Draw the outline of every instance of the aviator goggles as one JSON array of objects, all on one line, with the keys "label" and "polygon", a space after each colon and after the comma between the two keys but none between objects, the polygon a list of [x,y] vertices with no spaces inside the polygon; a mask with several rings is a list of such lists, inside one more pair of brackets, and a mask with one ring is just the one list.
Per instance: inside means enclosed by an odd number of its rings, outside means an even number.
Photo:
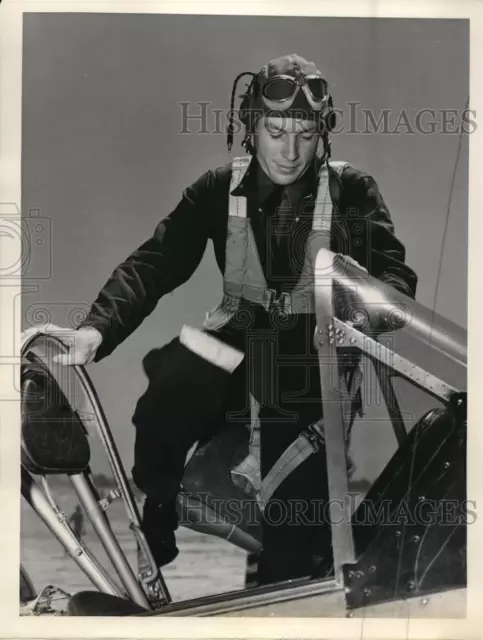
[{"label": "aviator goggles", "polygon": [[317,75],[302,75],[298,77],[294,77],[289,75],[276,75],[264,81],[261,91],[263,100],[267,107],[271,109],[280,109],[284,110],[290,108],[293,104],[298,93],[302,89],[309,103],[313,110],[319,111],[325,108],[328,102],[329,95],[327,82],[321,77]]}]

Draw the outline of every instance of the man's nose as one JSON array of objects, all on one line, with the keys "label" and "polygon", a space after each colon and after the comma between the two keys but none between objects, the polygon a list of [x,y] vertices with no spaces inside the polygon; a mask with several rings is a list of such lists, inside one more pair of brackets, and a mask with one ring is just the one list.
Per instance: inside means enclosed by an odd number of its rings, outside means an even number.
[{"label": "man's nose", "polygon": [[299,157],[299,153],[298,142],[297,136],[293,135],[289,135],[287,138],[286,144],[284,145],[283,154],[286,159],[293,162]]}]

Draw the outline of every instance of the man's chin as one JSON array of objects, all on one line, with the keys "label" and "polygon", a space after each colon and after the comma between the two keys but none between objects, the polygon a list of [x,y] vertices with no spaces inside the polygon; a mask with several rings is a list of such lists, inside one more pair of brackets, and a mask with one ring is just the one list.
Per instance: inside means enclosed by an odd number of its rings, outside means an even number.
[{"label": "man's chin", "polygon": [[292,171],[285,171],[277,168],[271,171],[271,178],[274,183],[284,185],[290,184],[298,179],[302,171],[298,168]]}]

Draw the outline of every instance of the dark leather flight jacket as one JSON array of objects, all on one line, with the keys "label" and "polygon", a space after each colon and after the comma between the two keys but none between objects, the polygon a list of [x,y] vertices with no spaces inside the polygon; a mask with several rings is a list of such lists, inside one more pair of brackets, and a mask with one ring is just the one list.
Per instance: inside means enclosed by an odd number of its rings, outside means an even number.
[{"label": "dark leather flight jacket", "polygon": [[[92,325],[102,333],[103,341],[96,355],[95,362],[108,355],[133,332],[154,309],[161,297],[171,292],[189,280],[202,260],[208,241],[212,241],[216,260],[220,271],[224,272],[231,167],[229,163],[214,170],[209,170],[184,190],[181,199],[173,211],[159,222],[153,234],[115,269],[101,290],[81,326]],[[331,250],[351,256],[367,269],[371,275],[389,284],[410,297],[415,297],[417,276],[405,263],[405,248],[396,237],[388,209],[374,179],[369,175],[349,165],[343,171],[340,178],[331,170],[330,187],[334,209],[332,227]],[[270,189],[259,187],[260,168],[255,158],[234,194],[247,195],[247,213],[251,220],[263,268],[267,275],[266,230],[268,221],[273,212],[266,209]],[[297,213],[297,243],[310,231],[314,198],[317,191],[317,170],[320,165],[317,159],[307,172]]]}]

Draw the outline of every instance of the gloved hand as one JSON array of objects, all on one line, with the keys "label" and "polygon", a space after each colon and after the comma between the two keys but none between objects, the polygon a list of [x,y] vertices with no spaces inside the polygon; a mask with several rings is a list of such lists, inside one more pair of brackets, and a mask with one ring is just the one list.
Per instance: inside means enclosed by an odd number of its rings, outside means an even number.
[{"label": "gloved hand", "polygon": [[59,338],[69,349],[67,353],[54,356],[51,360],[55,363],[65,365],[86,365],[91,363],[94,359],[96,353],[102,341],[102,336],[98,330],[92,327],[82,327],[78,329],[64,328],[49,323],[30,328],[21,334],[22,346],[26,340],[36,333],[40,333],[54,336]]}]

